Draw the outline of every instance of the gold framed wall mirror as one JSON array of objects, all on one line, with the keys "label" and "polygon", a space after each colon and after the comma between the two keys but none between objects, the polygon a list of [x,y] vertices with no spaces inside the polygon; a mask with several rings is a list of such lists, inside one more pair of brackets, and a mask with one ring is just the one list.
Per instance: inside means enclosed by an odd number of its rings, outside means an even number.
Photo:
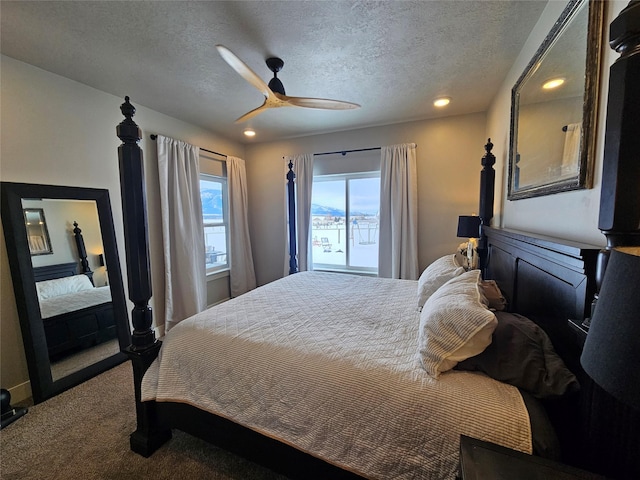
[{"label": "gold framed wall mirror", "polygon": [[[34,403],[38,403],[88,379],[126,360],[122,350],[130,344],[131,336],[108,190],[100,189],[2,182],[0,191],[2,220],[7,252]],[[47,255],[33,254],[32,235],[41,236],[43,226],[31,228],[32,223],[46,219],[46,242],[51,252]]]},{"label": "gold framed wall mirror", "polygon": [[595,149],[598,96],[600,76],[605,1],[572,0],[568,4],[536,53],[512,89],[508,193],[508,200],[515,200],[579,189],[591,188]]}]

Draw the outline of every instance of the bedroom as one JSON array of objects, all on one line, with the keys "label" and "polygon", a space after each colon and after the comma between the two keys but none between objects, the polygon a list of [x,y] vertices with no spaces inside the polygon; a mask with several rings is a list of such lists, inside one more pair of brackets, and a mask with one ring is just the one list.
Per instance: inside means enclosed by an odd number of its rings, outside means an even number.
[{"label": "bedroom", "polygon": [[[477,172],[485,137],[491,136],[496,148],[498,178],[503,178],[507,152],[510,89],[563,8],[563,2],[550,2],[486,112],[413,122],[403,125],[370,128],[357,132],[347,132],[253,144],[242,144],[139,106],[136,119],[145,130],[142,147],[149,162],[154,148],[147,134],[163,132],[201,146],[247,159],[251,201],[263,206],[265,213],[250,219],[258,284],[265,284],[281,275],[281,259],[269,253],[282,244],[280,236],[270,225],[283,223],[282,204],[274,192],[279,180],[279,158],[286,153],[320,151],[413,141],[423,148],[419,161],[420,205],[431,205],[421,212],[419,264],[422,268],[456,244],[455,229],[457,215],[475,211],[478,197]],[[120,205],[115,201],[119,196],[118,174],[113,159],[119,140],[105,136],[121,119],[116,107],[121,99],[3,56],[2,163],[3,180],[99,187],[110,189],[119,246],[123,244]],[[599,181],[597,172],[593,189],[522,201],[497,203],[497,223],[515,229],[524,221],[539,232],[602,245],[604,240],[597,228]],[[21,342],[15,305],[2,301],[2,384],[14,387],[16,399],[28,395],[28,377]],[[3,252],[3,299],[12,296],[6,256]],[[616,58],[615,52],[603,51],[603,92],[606,88],[607,66]],[[606,18],[612,18],[625,6],[626,2],[610,2]],[[152,262],[157,263],[161,255],[158,244],[152,240],[151,250]],[[154,271],[154,292],[162,291],[162,275]],[[445,188],[440,179],[457,178],[455,191]],[[604,123],[606,98],[601,96],[599,126]],[[155,315],[162,317],[162,302],[153,297]],[[152,215],[150,229],[159,237],[158,218]],[[67,141],[77,136],[82,131],[83,144]],[[600,154],[596,157],[595,171],[600,172],[602,159]],[[496,198],[502,198],[502,183],[498,182]],[[602,145],[604,131],[598,129],[598,145]],[[151,190],[150,198],[157,197],[157,191]],[[41,168],[56,164],[56,169]],[[550,212],[544,219],[540,212]]]}]

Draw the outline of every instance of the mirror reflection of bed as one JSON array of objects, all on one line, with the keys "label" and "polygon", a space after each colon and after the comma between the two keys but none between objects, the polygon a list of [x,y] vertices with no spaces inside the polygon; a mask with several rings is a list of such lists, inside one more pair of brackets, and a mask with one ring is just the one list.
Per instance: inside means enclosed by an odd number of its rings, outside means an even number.
[{"label": "mirror reflection of bed", "polygon": [[[34,273],[42,319],[44,326],[48,352],[53,380],[59,379],[117,353],[119,349],[109,285],[95,286],[86,273],[77,274],[77,262],[34,269]],[[66,276],[51,278],[57,273],[62,273]]]},{"label": "mirror reflection of bed", "polygon": [[104,250],[95,201],[46,199],[22,199],[24,209],[40,209],[47,212],[47,224],[52,245],[57,245],[50,255],[31,255],[41,316],[44,326],[53,382],[119,352],[110,289],[104,264]]}]

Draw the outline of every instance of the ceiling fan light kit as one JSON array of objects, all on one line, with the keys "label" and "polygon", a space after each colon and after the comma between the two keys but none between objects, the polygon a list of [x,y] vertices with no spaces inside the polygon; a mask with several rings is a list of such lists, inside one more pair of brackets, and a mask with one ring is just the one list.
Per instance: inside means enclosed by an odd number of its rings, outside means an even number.
[{"label": "ceiling fan light kit", "polygon": [[237,119],[235,123],[241,123],[257,115],[268,108],[287,107],[300,107],[333,110],[359,109],[360,105],[354,103],[336,100],[316,98],[286,96],[283,83],[277,77],[277,73],[284,67],[284,61],[276,57],[271,57],[266,60],[267,67],[273,72],[273,76],[268,85],[241,60],[227,48],[222,45],[216,45],[216,48],[223,59],[241,76],[249,83],[261,92],[265,97],[263,104]]}]

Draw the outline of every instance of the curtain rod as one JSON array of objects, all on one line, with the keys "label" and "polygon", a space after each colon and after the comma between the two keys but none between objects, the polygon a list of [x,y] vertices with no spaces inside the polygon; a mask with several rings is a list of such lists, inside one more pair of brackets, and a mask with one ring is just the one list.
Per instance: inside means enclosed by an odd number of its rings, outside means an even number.
[{"label": "curtain rod", "polygon": [[366,151],[379,150],[382,148],[380,147],[370,147],[372,148],[355,149],[330,152],[315,153],[312,155],[317,156],[326,155],[337,154],[341,154],[344,156],[348,153],[361,152]]},{"label": "curtain rod", "polygon": [[[344,156],[348,153],[361,152],[366,151],[381,150],[382,147],[369,147],[371,148],[354,149],[329,152],[315,153],[312,155],[317,156],[326,155],[337,154],[341,154]],[[281,157],[284,159],[285,157],[286,156]]]},{"label": "curtain rod", "polygon": [[[210,150],[200,147],[199,148],[199,149],[209,153],[225,157],[226,159],[227,157],[227,155]],[[155,140],[157,137],[157,135],[155,134],[151,134],[150,136],[152,140]]]}]

